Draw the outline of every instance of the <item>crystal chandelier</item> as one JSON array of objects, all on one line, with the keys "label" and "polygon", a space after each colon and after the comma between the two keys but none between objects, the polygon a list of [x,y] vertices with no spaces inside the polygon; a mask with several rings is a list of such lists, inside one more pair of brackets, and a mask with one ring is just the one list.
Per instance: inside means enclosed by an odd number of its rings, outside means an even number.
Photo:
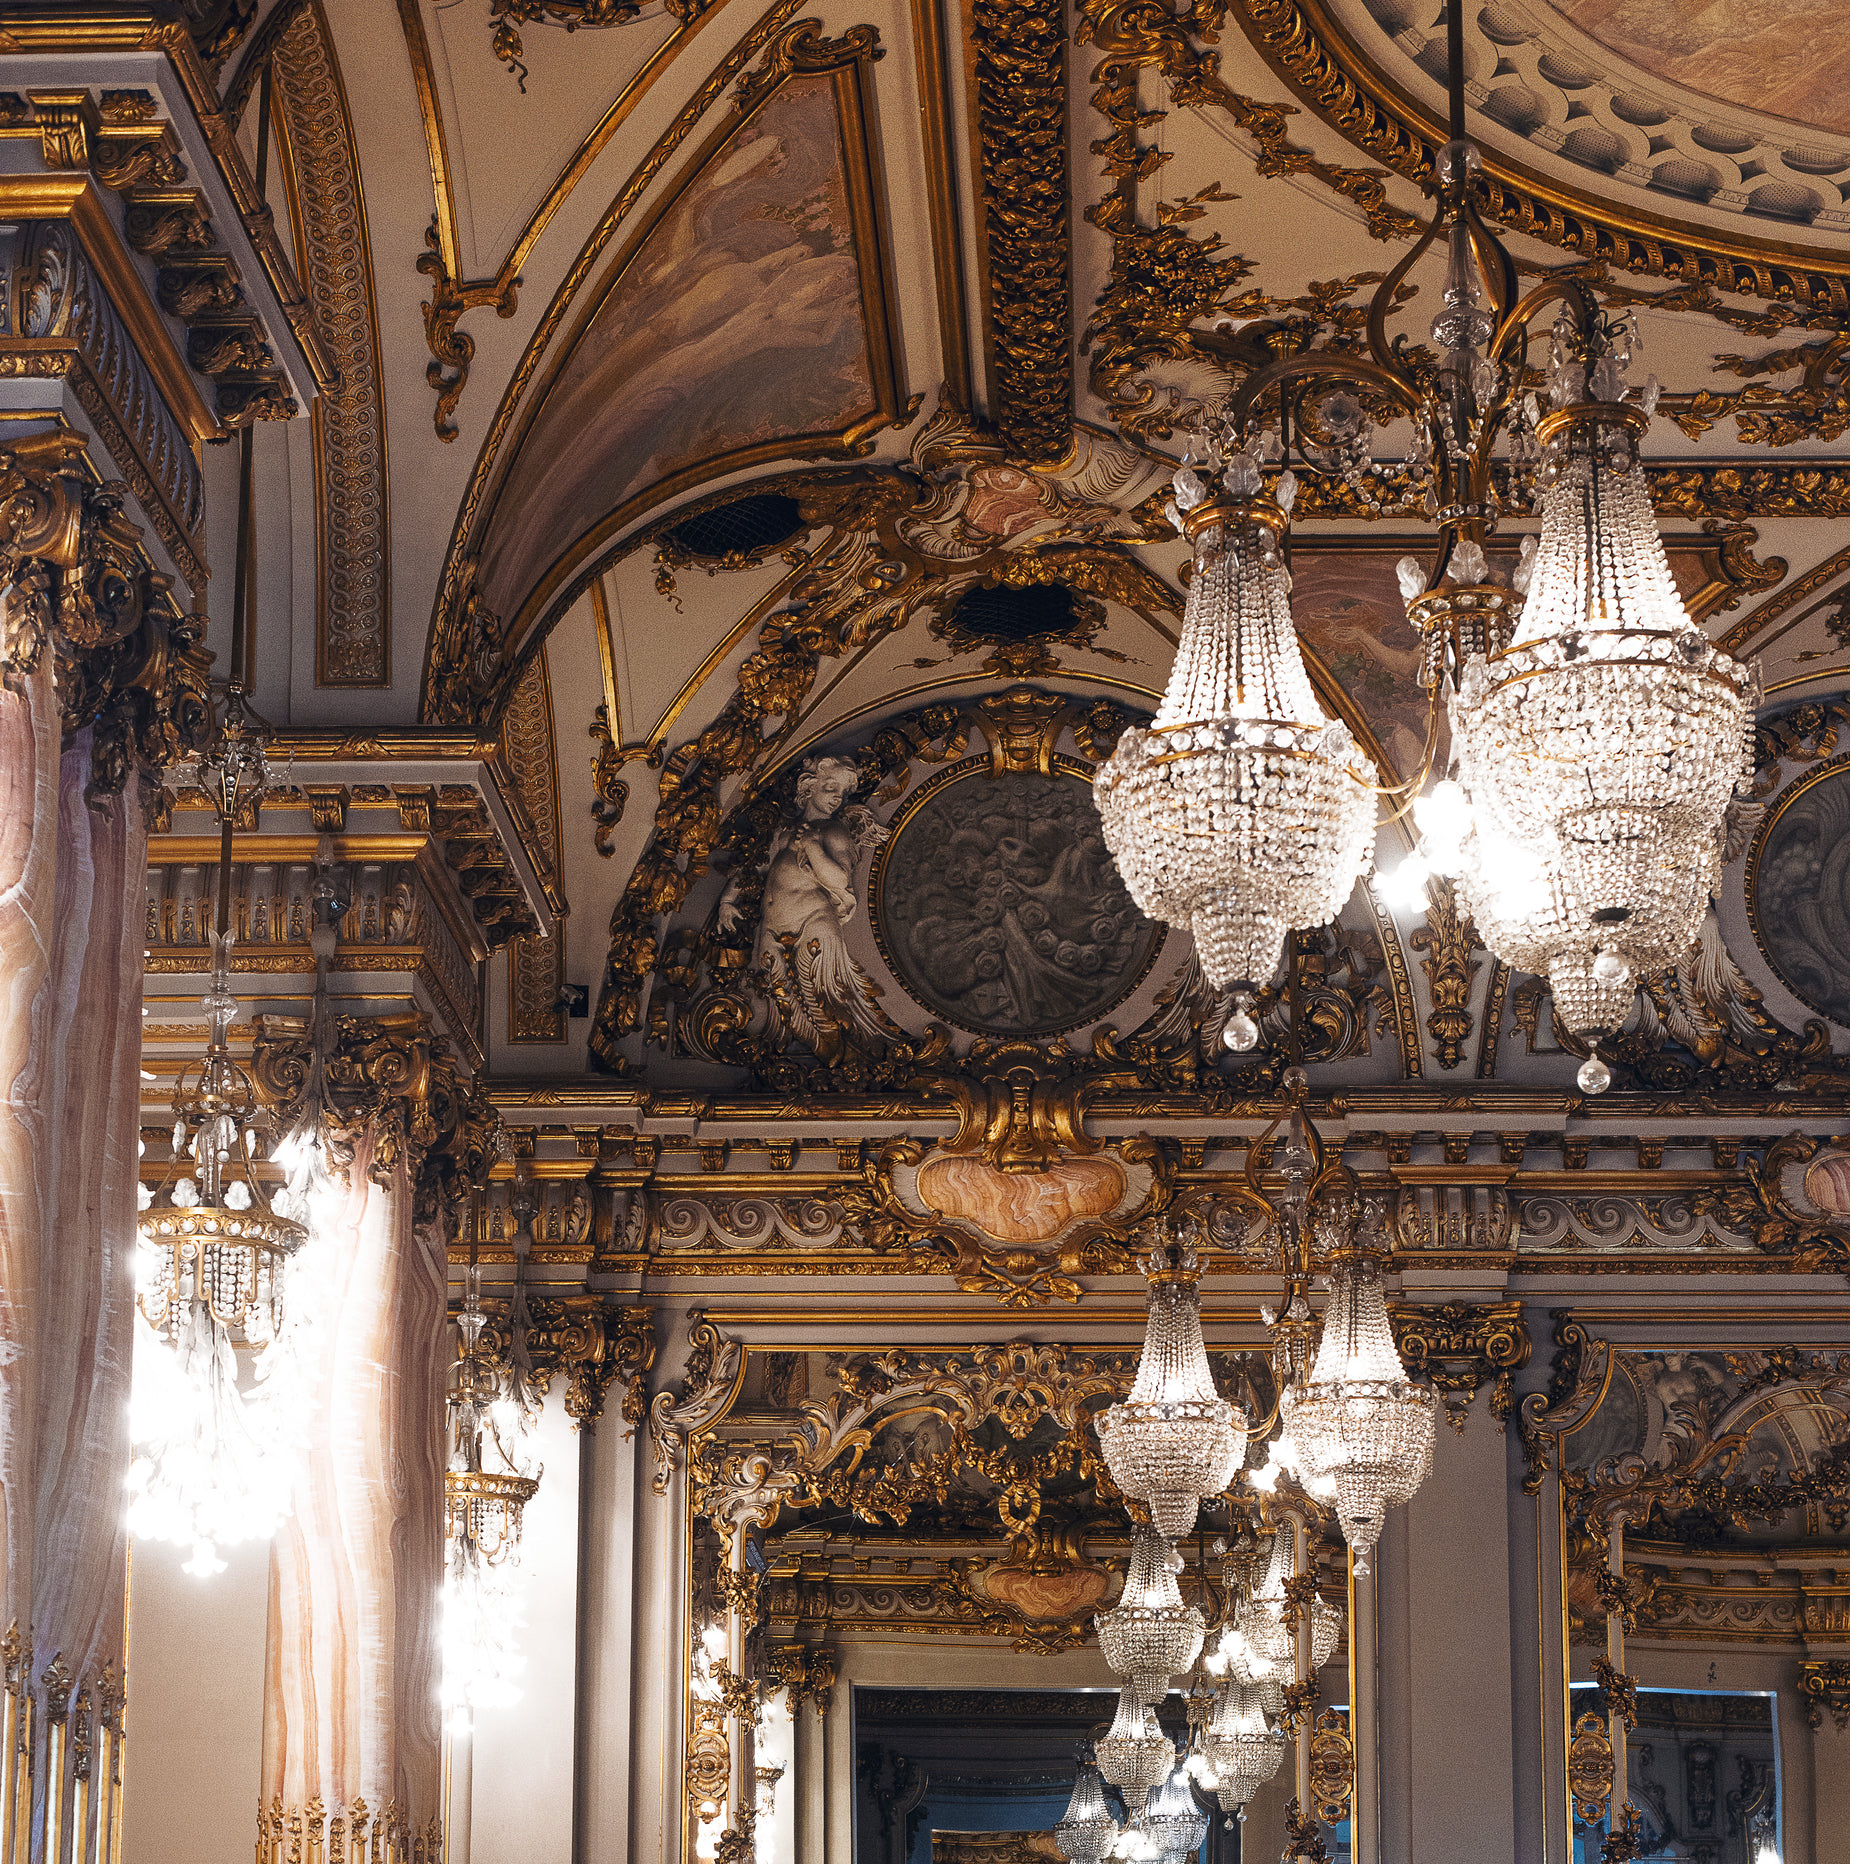
[{"label": "crystal chandelier", "polygon": [[[208,989],[201,1001],[209,1020],[206,1053],[180,1070],[173,1096],[172,1157],[158,1187],[142,1187],[137,1277],[139,1317],[131,1407],[130,1528],[137,1536],[191,1545],[186,1570],[202,1577],[225,1569],[216,1547],[269,1537],[291,1510],[293,1432],[299,1427],[299,1404],[260,1382],[275,1369],[286,1318],[286,1266],[308,1237],[308,1227],[274,1206],[253,1158],[268,1121],[247,1071],[229,1054],[228,1029],[239,1005],[230,990],[232,845],[235,819],[260,799],[268,779],[262,741],[235,682],[227,690],[222,720],[197,769],[220,825],[220,859]],[[238,1386],[237,1344],[254,1355],[260,1388],[249,1400]]]},{"label": "crystal chandelier", "polygon": [[1100,1864],[1119,1835],[1119,1827],[1105,1800],[1100,1773],[1092,1754],[1083,1752],[1072,1798],[1053,1835],[1057,1850],[1072,1864]]},{"label": "crystal chandelier", "polygon": [[[1289,576],[1279,555],[1296,481],[1287,471],[1267,498],[1256,458],[1228,440],[1198,435],[1176,480],[1175,515],[1196,550],[1178,649],[1165,695],[1150,730],[1128,730],[1096,775],[1095,792],[1106,838],[1132,896],[1147,915],[1189,928],[1208,982],[1235,992],[1228,1045],[1248,1049],[1258,1041],[1251,1000],[1275,973],[1288,930],[1323,924],[1339,911],[1371,859],[1376,818],[1375,773],[1344,725],[1325,716],[1305,670],[1289,611]],[[1195,465],[1219,468],[1226,493],[1210,496]]]},{"label": "crystal chandelier", "polygon": [[[1295,1568],[1295,1533],[1290,1523],[1284,1523],[1275,1534],[1266,1577],[1237,1620],[1242,1642],[1234,1644],[1223,1633],[1222,1650],[1231,1676],[1260,1688],[1293,1673],[1297,1646],[1295,1622],[1288,1585]],[[1311,1640],[1310,1668],[1314,1673],[1328,1662],[1340,1637],[1344,1614],[1315,1593],[1309,1601]]]},{"label": "crystal chandelier", "polygon": [[[1425,234],[1383,279],[1370,303],[1363,340],[1286,356],[1248,374],[1213,419],[1251,461],[1261,448],[1341,473],[1358,502],[1378,516],[1426,515],[1439,529],[1429,572],[1411,556],[1400,565],[1408,616],[1422,639],[1420,679],[1432,695],[1424,763],[1404,792],[1420,792],[1440,760],[1441,722],[1449,718],[1457,776],[1414,805],[1422,842],[1404,876],[1453,875],[1488,949],[1511,966],[1548,977],[1563,1030],[1592,1047],[1580,1085],[1597,1093],[1611,1081],[1596,1045],[1629,1014],[1635,979],[1682,960],[1695,938],[1719,865],[1725,811],[1748,767],[1759,676],[1713,648],[1690,619],[1670,577],[1637,449],[1658,401],[1656,382],[1627,383],[1638,340],[1631,318],[1603,314],[1578,264],[1559,268],[1522,296],[1513,259],[1481,214],[1472,179],[1480,162],[1466,135],[1462,0],[1446,0],[1451,138],[1435,160],[1437,205]],[[1537,496],[1542,536],[1507,583],[1489,567],[1484,547],[1507,503],[1491,469],[1502,443],[1515,488]],[[1446,259],[1441,304],[1426,350],[1388,332],[1414,267],[1430,253]],[[1407,420],[1412,438],[1398,485],[1374,470],[1374,423]],[[1533,390],[1530,345],[1548,317],[1547,409]],[[1141,829],[1153,845],[1180,840],[1173,827],[1148,810]],[[1170,855],[1161,845],[1136,857],[1149,866]],[[1178,484],[1198,482],[1187,462]]]},{"label": "crystal chandelier", "polygon": [[1172,1544],[1147,1527],[1134,1530],[1128,1574],[1116,1607],[1094,1619],[1104,1660],[1114,1672],[1127,1676],[1144,1701],[1156,1704],[1167,1694],[1173,1674],[1190,1669],[1202,1649],[1206,1624],[1199,1609],[1184,1604],[1176,1578],[1182,1563]]},{"label": "crystal chandelier", "polygon": [[1134,1684],[1128,1682],[1120,1689],[1115,1717],[1108,1733],[1095,1744],[1096,1765],[1103,1778],[1119,1788],[1133,1817],[1142,1810],[1150,1790],[1167,1777],[1175,1765],[1174,1742],[1161,1731],[1152,1708],[1140,1698]]},{"label": "crystal chandelier", "polygon": [[1410,1501],[1431,1468],[1438,1403],[1430,1389],[1409,1382],[1390,1329],[1381,1282],[1381,1253],[1369,1243],[1378,1233],[1379,1211],[1372,1206],[1365,1217],[1346,1204],[1333,1221],[1351,1240],[1335,1254],[1330,1271],[1331,1292],[1316,1359],[1307,1383],[1288,1387],[1280,1399],[1283,1425],[1294,1446],[1297,1466],[1306,1479],[1332,1487],[1344,1535],[1355,1556],[1355,1572],[1365,1574],[1389,1506]]},{"label": "crystal chandelier", "polygon": [[1140,1824],[1148,1849],[1167,1863],[1194,1856],[1207,1836],[1208,1819],[1195,1802],[1187,1769],[1179,1766],[1165,1780],[1141,1817]]},{"label": "crystal chandelier", "polygon": [[1147,1505],[1158,1533],[1170,1542],[1193,1529],[1201,1498],[1221,1493],[1243,1462],[1245,1415],[1218,1395],[1207,1359],[1200,1321],[1198,1281],[1200,1266],[1191,1239],[1176,1241],[1162,1225],[1146,1267],[1150,1288],[1146,1335],[1135,1381],[1127,1400],[1103,1411],[1095,1423],[1111,1478],[1127,1497]]},{"label": "crystal chandelier", "polygon": [[1260,1689],[1229,1677],[1215,1697],[1214,1709],[1205,1731],[1201,1750],[1205,1766],[1200,1777],[1203,1787],[1214,1792],[1223,1813],[1240,1812],[1255,1791],[1275,1776],[1286,1752],[1287,1738],[1283,1728],[1270,1721]]},{"label": "crystal chandelier", "polygon": [[[445,1576],[443,1590],[443,1701],[452,1726],[469,1728],[476,1708],[510,1706],[521,1698],[516,1678],[525,1665],[515,1642],[521,1621],[518,1574],[524,1508],[540,1486],[525,1443],[531,1420],[527,1399],[510,1367],[487,1351],[472,1230],[471,1258],[458,1318],[460,1353],[449,1374],[447,1400],[451,1438],[450,1466],[445,1474]],[[510,1335],[521,1332],[518,1314],[510,1316]]]}]

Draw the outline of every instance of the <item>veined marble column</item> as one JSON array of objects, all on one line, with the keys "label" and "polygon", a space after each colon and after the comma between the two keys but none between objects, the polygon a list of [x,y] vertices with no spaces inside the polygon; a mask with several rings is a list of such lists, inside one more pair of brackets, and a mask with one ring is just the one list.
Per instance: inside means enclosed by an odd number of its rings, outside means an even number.
[{"label": "veined marble column", "polygon": [[272,1557],[260,1821],[271,1855],[287,1858],[295,1831],[314,1837],[318,1809],[331,1853],[337,1820],[353,1856],[364,1834],[379,1848],[363,1855],[436,1864],[442,1853],[439,1598],[442,1571],[445,1294],[444,1234],[439,1223],[414,1224],[411,1183],[402,1156],[380,1185],[370,1176],[376,1155],[370,1130],[358,1141],[318,1273],[321,1330],[310,1450],[293,1518],[277,1530]]},{"label": "veined marble column", "polygon": [[[0,1818],[21,1856],[63,1858],[73,1844],[91,1848],[116,1818],[126,1572],[124,1488],[130,1453],[127,1404],[132,1340],[140,1040],[141,899],[146,850],[139,803],[132,795],[85,803],[92,770],[88,731],[60,755],[61,724],[48,661],[0,695],[0,962],[7,984],[0,1029],[0,1527],[5,1552],[6,1724],[0,1757]],[[29,1788],[18,1765],[24,1749],[33,1755]]]}]

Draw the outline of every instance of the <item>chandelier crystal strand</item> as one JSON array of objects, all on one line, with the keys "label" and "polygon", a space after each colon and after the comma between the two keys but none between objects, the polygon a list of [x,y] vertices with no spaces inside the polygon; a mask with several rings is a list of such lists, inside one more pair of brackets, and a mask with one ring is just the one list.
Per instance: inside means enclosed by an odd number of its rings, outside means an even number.
[{"label": "chandelier crystal strand", "polygon": [[1160,1730],[1152,1709],[1140,1699],[1134,1685],[1128,1682],[1120,1689],[1116,1711],[1110,1731],[1095,1746],[1098,1773],[1120,1789],[1133,1820],[1141,1812],[1151,1789],[1168,1776],[1175,1764],[1174,1742]]},{"label": "chandelier crystal strand", "polygon": [[1116,1607],[1094,1618],[1102,1655],[1113,1672],[1127,1676],[1146,1702],[1157,1703],[1168,1693],[1171,1676],[1190,1668],[1200,1653],[1205,1634],[1205,1620],[1198,1608],[1184,1604],[1176,1577],[1182,1563],[1172,1544],[1148,1528],[1134,1530],[1128,1574]]},{"label": "chandelier crystal strand", "polygon": [[1249,1049],[1258,1039],[1251,998],[1276,972],[1288,930],[1320,925],[1336,916],[1371,861],[1375,827],[1374,770],[1343,725],[1327,718],[1309,681],[1289,612],[1289,578],[1279,554],[1296,480],[1281,474],[1277,500],[1263,496],[1256,460],[1235,452],[1223,477],[1231,495],[1204,502],[1207,489],[1190,464],[1175,475],[1178,516],[1196,550],[1180,643],[1162,704],[1149,730],[1127,730],[1094,782],[1105,837],[1134,900],[1148,916],[1189,928],[1209,984],[1235,991],[1229,1046]]},{"label": "chandelier crystal strand", "polygon": [[1333,1482],[1338,1516],[1358,1574],[1368,1572],[1368,1557],[1382,1531],[1387,1507],[1409,1501],[1431,1469],[1437,1408],[1433,1392],[1410,1382],[1393,1339],[1382,1288],[1380,1259],[1372,1249],[1355,1248],[1339,1256],[1330,1270],[1331,1292],[1318,1353],[1309,1384],[1287,1391],[1280,1408],[1305,1474]]},{"label": "chandelier crystal strand", "polygon": [[477,1708],[510,1706],[521,1698],[517,1679],[525,1664],[517,1644],[522,1615],[518,1575],[524,1508],[538,1490],[539,1472],[528,1461],[520,1422],[525,1410],[510,1393],[508,1371],[485,1348],[479,1267],[473,1251],[457,1321],[462,1348],[449,1376],[450,1466],[445,1476],[446,1540],[442,1611],[444,1707],[452,1725],[468,1727]]},{"label": "chandelier crystal strand", "polygon": [[1231,1481],[1244,1459],[1245,1414],[1218,1395],[1207,1359],[1199,1312],[1199,1261],[1190,1242],[1172,1242],[1162,1229],[1146,1266],[1150,1284],[1146,1335],[1135,1381],[1127,1401],[1105,1409],[1095,1424],[1111,1479],[1128,1498],[1146,1504],[1159,1535],[1174,1542],[1193,1530],[1201,1498],[1219,1494]]},{"label": "chandelier crystal strand", "polygon": [[[1682,961],[1695,939],[1721,866],[1728,803],[1750,771],[1759,673],[1714,648],[1691,621],[1671,578],[1637,449],[1650,417],[1646,404],[1620,399],[1628,350],[1622,338],[1594,364],[1591,383],[1613,400],[1567,400],[1541,419],[1537,432],[1547,448],[1540,543],[1528,572],[1526,598],[1509,647],[1467,658],[1450,704],[1460,783],[1474,804],[1479,833],[1461,872],[1461,889],[1492,951],[1507,962],[1549,977],[1560,1021],[1571,1035],[1596,1042],[1624,1021],[1637,979]],[[1537,881],[1535,910],[1512,914],[1498,897],[1497,839],[1530,850]],[[1556,398],[1582,392],[1585,373],[1557,328]],[[1581,1084],[1596,1092],[1610,1076],[1595,1054]]]},{"label": "chandelier crystal strand", "polygon": [[1119,1827],[1105,1800],[1100,1773],[1092,1754],[1083,1751],[1073,1795],[1053,1834],[1056,1848],[1072,1864],[1098,1864],[1119,1835]]}]

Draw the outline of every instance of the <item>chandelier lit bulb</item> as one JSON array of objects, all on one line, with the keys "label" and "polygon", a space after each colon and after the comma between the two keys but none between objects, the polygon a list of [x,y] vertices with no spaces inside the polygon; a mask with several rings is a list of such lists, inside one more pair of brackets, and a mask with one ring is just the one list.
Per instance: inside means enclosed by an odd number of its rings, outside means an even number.
[{"label": "chandelier lit bulb", "polygon": [[1189,1242],[1170,1240],[1167,1230],[1159,1226],[1159,1240],[1146,1263],[1150,1287],[1146,1335],[1135,1381],[1127,1400],[1103,1411],[1095,1422],[1110,1477],[1127,1498],[1145,1503],[1159,1535],[1173,1542],[1193,1530],[1201,1498],[1218,1494],[1230,1483],[1244,1458],[1245,1414],[1219,1396],[1208,1363],[1200,1321],[1197,1256]]},{"label": "chandelier lit bulb", "polygon": [[1144,1701],[1156,1704],[1168,1693],[1171,1676],[1190,1668],[1200,1653],[1205,1634],[1205,1621],[1198,1608],[1184,1604],[1176,1577],[1182,1563],[1172,1544],[1150,1529],[1139,1527],[1134,1531],[1128,1574],[1116,1607],[1094,1618],[1101,1652],[1112,1671],[1127,1676]]},{"label": "chandelier lit bulb", "polygon": [[[1150,729],[1127,730],[1096,776],[1095,793],[1107,841],[1135,903],[1150,917],[1189,928],[1208,983],[1234,992],[1234,1012],[1223,1038],[1238,1053],[1258,1042],[1251,1001],[1276,972],[1288,930],[1324,924],[1342,908],[1373,855],[1376,773],[1343,724],[1327,718],[1309,681],[1290,616],[1289,581],[1280,553],[1297,482],[1287,471],[1267,497],[1255,456],[1228,441],[1196,436],[1175,481],[1174,513],[1196,551],[1178,649],[1164,698]],[[1225,493],[1211,494],[1195,466],[1220,469]]]}]

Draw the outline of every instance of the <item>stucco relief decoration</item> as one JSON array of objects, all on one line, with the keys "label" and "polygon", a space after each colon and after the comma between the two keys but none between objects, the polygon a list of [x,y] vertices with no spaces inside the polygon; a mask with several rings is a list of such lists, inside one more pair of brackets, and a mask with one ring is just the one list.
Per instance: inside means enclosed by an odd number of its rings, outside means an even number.
[{"label": "stucco relief decoration", "polygon": [[1755,935],[1776,973],[1800,1000],[1840,1024],[1850,1024],[1850,764],[1840,757],[1802,776],[1769,809],[1748,859],[1749,903]]},{"label": "stucco relief decoration", "polygon": [[1162,934],[1130,901],[1104,842],[1087,784],[1075,774],[991,773],[980,763],[949,770],[921,789],[881,855],[877,869],[877,923],[884,951],[912,994],[934,1012],[966,1029],[990,1035],[1051,1034],[1091,1023],[1121,1000],[1148,969]]}]

